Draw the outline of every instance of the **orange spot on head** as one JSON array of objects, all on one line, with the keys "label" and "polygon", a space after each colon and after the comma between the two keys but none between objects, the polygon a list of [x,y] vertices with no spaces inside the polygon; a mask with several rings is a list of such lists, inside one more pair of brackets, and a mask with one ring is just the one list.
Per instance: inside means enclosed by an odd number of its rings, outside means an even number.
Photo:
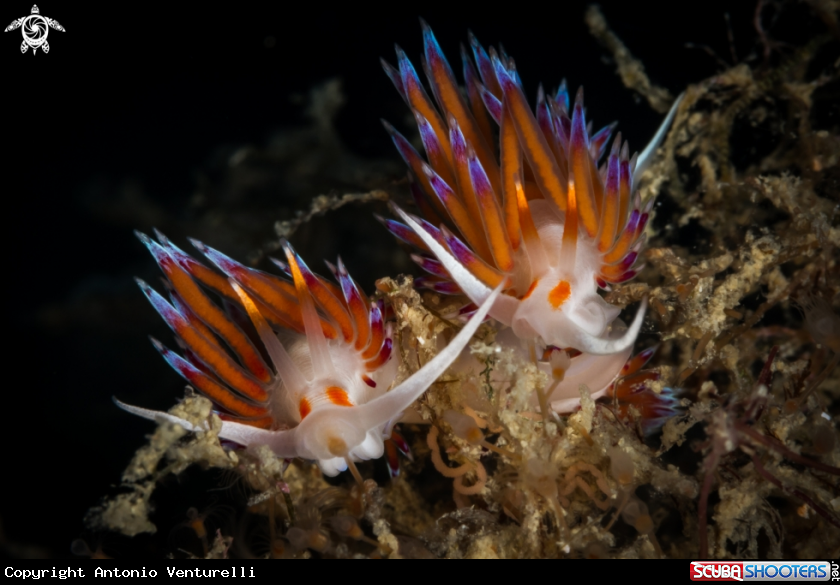
[{"label": "orange spot on head", "polygon": [[561,280],[556,287],[551,290],[548,295],[548,300],[554,309],[559,309],[564,302],[568,299],[571,293],[571,288],[569,282],[564,280]]},{"label": "orange spot on head", "polygon": [[326,393],[327,397],[332,404],[339,406],[345,406],[349,407],[354,406],[350,400],[346,391],[339,387],[335,386],[327,387]]},{"label": "orange spot on head", "polygon": [[306,397],[300,399],[299,406],[299,412],[302,421],[311,411],[311,406]]},{"label": "orange spot on head", "polygon": [[539,283],[539,279],[536,279],[530,286],[528,290],[520,297],[520,300],[526,300],[533,292]]}]

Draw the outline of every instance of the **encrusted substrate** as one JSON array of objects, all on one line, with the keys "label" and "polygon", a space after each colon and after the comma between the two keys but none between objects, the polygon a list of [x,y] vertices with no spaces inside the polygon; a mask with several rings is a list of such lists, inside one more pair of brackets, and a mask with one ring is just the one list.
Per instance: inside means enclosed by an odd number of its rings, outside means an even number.
[{"label": "encrusted substrate", "polygon": [[[569,416],[542,413],[532,397],[551,383],[531,362],[494,345],[494,326],[483,324],[470,349],[485,369],[471,374],[446,372],[414,407],[402,429],[415,459],[403,459],[400,477],[388,480],[382,462],[359,465],[366,482],[360,486],[347,477],[327,482],[312,463],[277,461],[268,450],[244,451],[220,447],[216,435],[220,423],[205,399],[191,395],[171,412],[209,429],[192,435],[171,424],[161,424],[122,476],[127,490],[91,512],[92,526],[133,535],[156,530],[149,518],[157,482],[194,464],[230,470],[244,482],[238,514],[250,516],[254,531],[219,532],[203,556],[342,557],[446,557],[450,558],[601,557],[833,558],[840,555],[840,499],[838,495],[840,388],[840,318],[837,314],[840,186],[838,127],[815,127],[828,74],[818,70],[828,38],[815,34],[808,43],[756,68],[741,64],[687,89],[670,134],[643,180],[643,197],[657,197],[669,214],[648,223],[647,268],[632,282],[608,293],[607,300],[622,307],[648,296],[652,305],[642,337],[663,342],[650,364],[661,375],[649,388],[656,393],[678,387],[682,411],[647,437],[632,408],[623,418],[610,400],[593,401],[586,386],[580,386],[581,410]],[[464,299],[417,293],[408,277],[380,279],[376,294],[394,309],[403,380],[448,342],[460,324],[450,319]],[[613,54],[625,84],[643,94],[657,110],[667,108],[668,93],[652,85],[641,68],[595,8],[586,18],[594,33]],[[320,200],[309,216],[277,226],[285,237],[310,217],[348,202],[338,197]],[[351,199],[381,200],[383,190]],[[753,145],[751,137],[758,132],[771,144]]]}]

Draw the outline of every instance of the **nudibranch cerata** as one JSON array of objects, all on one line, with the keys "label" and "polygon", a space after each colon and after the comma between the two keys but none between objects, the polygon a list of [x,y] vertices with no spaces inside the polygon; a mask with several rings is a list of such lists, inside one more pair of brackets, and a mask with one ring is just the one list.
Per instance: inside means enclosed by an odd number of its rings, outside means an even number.
[{"label": "nudibranch cerata", "polygon": [[[384,322],[381,305],[366,298],[340,261],[333,267],[337,285],[313,273],[287,243],[283,245],[288,264],[276,261],[291,277],[291,281],[248,267],[195,240],[193,244],[222,274],[195,260],[159,233],[157,241],[138,233],[166,276],[171,303],[144,282],[137,280],[141,289],[178,338],[185,355],[180,356],[153,339],[153,344],[179,374],[216,404],[222,423],[220,437],[244,446],[268,445],[278,457],[316,460],[324,473],[333,476],[359,461],[381,457],[393,424],[457,357],[477,329],[499,292],[493,292],[446,348],[405,381],[392,389],[398,365],[392,350],[391,327]],[[188,421],[166,413],[118,403],[125,410],[152,420],[168,420],[191,430],[202,430]],[[271,364],[266,363],[259,348],[237,323],[236,317],[247,315]],[[210,299],[209,291],[219,296],[226,311]]]},{"label": "nudibranch cerata", "polygon": [[[629,156],[629,147],[618,134],[605,156],[613,124],[593,133],[584,113],[582,88],[571,105],[564,81],[552,97],[539,88],[535,114],[528,106],[513,59],[492,48],[488,52],[470,35],[473,61],[462,51],[465,92],[461,92],[450,67],[429,27],[423,23],[424,47],[423,65],[434,102],[427,94],[411,62],[398,46],[396,68],[383,61],[383,67],[415,118],[426,155],[425,159],[389,123],[384,125],[410,169],[412,193],[424,219],[394,208],[404,223],[379,218],[394,235],[422,251],[413,258],[431,276],[418,279],[419,284],[442,294],[464,294],[477,305],[485,302],[494,287],[504,288],[488,314],[508,328],[507,343],[519,342],[546,369],[563,370],[562,384],[554,388],[551,404],[556,411],[569,411],[579,403],[578,385],[585,382],[596,397],[604,394],[627,363],[645,314],[646,298],[628,328],[618,318],[621,309],[607,303],[598,291],[633,278],[640,269],[639,261],[653,199],[643,203],[634,186],[665,134],[675,114],[679,99],[642,155]],[[643,353],[641,364],[651,355]],[[504,330],[497,339],[506,340]]]}]

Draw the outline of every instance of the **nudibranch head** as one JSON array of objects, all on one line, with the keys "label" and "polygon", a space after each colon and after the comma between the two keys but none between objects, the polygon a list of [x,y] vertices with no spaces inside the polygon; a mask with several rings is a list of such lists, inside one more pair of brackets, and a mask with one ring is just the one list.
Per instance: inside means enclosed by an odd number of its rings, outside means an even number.
[{"label": "nudibranch head", "polygon": [[[398,365],[392,357],[391,327],[384,322],[382,306],[366,298],[340,261],[333,269],[338,285],[313,273],[287,242],[283,245],[287,262],[274,261],[291,277],[291,281],[245,266],[197,241],[192,242],[225,276],[190,257],[159,233],[159,243],[142,234],[138,234],[166,275],[171,303],[142,281],[137,281],[144,293],[176,335],[184,353],[183,358],[154,339],[154,345],[174,369],[218,406],[223,423],[219,436],[245,446],[268,445],[279,457],[317,460],[324,473],[334,476],[351,462],[381,457],[393,423],[457,356],[476,329],[489,308],[488,302],[444,351],[398,387],[391,389]],[[198,430],[189,422],[166,414],[117,403],[124,408],[145,418],[171,420],[190,430]],[[262,348],[237,323],[237,317],[249,317]],[[207,295],[209,290],[220,296],[227,310],[223,310]]]},{"label": "nudibranch head", "polygon": [[[675,111],[671,112],[653,142],[640,157],[629,157],[629,148],[618,135],[605,158],[612,125],[592,134],[583,109],[583,91],[579,90],[572,106],[564,83],[552,97],[539,90],[535,114],[528,105],[513,60],[491,48],[488,53],[471,35],[470,42],[475,63],[462,53],[466,98],[461,94],[452,71],[430,29],[424,24],[424,67],[435,102],[428,97],[410,60],[398,49],[398,67],[382,65],[416,118],[426,155],[425,161],[402,135],[386,123],[386,128],[411,171],[412,191],[425,221],[396,210],[405,223],[383,220],[387,227],[398,237],[426,252],[414,259],[432,275],[420,283],[441,293],[464,293],[476,304],[484,300],[491,289],[502,284],[506,293],[492,307],[490,315],[513,329],[520,338],[599,355],[628,352],[640,330],[644,305],[626,332],[616,338],[611,327],[621,309],[607,304],[597,291],[633,278],[640,268],[637,262],[645,240],[644,232],[652,202],[643,203],[634,190],[634,181],[648,161]],[[491,120],[498,126],[498,151],[494,131]]]}]

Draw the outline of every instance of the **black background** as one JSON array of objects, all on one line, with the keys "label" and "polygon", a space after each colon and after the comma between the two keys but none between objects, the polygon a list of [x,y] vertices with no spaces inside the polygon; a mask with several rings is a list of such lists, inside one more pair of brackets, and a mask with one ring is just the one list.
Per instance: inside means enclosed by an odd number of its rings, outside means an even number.
[{"label": "black background", "polygon": [[[186,213],[198,172],[216,155],[219,145],[261,145],[278,129],[303,124],[302,109],[293,98],[328,78],[341,77],[347,101],[336,122],[343,142],[358,156],[398,159],[378,118],[402,119],[404,106],[378,64],[379,56],[394,62],[393,43],[399,43],[416,62],[422,49],[418,17],[426,17],[446,53],[459,72],[458,48],[470,28],[485,46],[501,42],[514,57],[528,93],[533,99],[538,81],[552,88],[565,76],[573,89],[585,83],[588,109],[597,124],[617,120],[632,146],[640,150],[662,118],[623,86],[603,51],[589,35],[583,17],[585,2],[513,3],[495,9],[475,2],[470,11],[453,10],[454,2],[439,6],[411,3],[369,6],[345,2],[340,9],[317,2],[230,3],[225,6],[109,3],[96,6],[54,1],[40,4],[41,14],[59,20],[67,32],[50,31],[50,54],[20,54],[21,31],[0,34],[0,66],[2,70],[2,155],[3,283],[6,316],[2,412],[4,447],[0,467],[0,520],[4,544],[35,545],[45,554],[67,557],[71,541],[82,533],[83,513],[112,488],[133,451],[142,444],[151,426],[116,409],[109,400],[113,394],[128,402],[163,409],[181,395],[183,384],[152,349],[143,332],[171,339],[132,281],[133,274],[154,278],[155,264],[131,233],[131,227],[149,231],[148,218],[139,216],[135,225],[110,221],[97,211],[129,183],[137,185],[174,218]],[[656,82],[675,93],[721,69],[707,53],[684,46],[689,42],[709,45],[724,60],[731,61],[723,12],[729,11],[739,60],[754,49],[753,2],[672,2],[666,4],[623,2],[601,4],[608,21]],[[54,323],[50,311],[87,300],[90,318]],[[2,2],[1,26],[30,12],[28,1]],[[96,311],[96,299],[127,299],[124,310]],[[270,237],[274,218],[268,214],[256,240]],[[371,217],[370,230],[381,229]]]}]

